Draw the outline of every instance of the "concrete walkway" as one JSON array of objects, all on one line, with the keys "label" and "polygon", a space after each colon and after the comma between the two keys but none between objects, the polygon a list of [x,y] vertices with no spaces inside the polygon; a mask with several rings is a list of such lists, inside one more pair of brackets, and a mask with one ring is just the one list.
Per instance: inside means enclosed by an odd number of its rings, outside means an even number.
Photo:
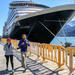
[{"label": "concrete walkway", "polygon": [[61,67],[65,69],[64,70],[58,71],[54,71],[58,68],[57,64],[53,63],[55,62],[47,61],[47,63],[42,64],[38,63],[42,61],[41,60],[37,61],[36,62],[37,57],[34,55],[31,56],[27,58],[27,68],[28,68],[24,74],[23,72],[24,70],[21,66],[21,56],[19,52],[18,51],[14,51],[14,62],[15,72],[12,74],[11,69],[10,63],[9,66],[9,70],[7,73],[6,69],[5,60],[3,47],[4,46],[0,45],[0,75],[67,75],[69,74],[69,71],[67,67],[65,66]]},{"label": "concrete walkway", "polygon": [[[9,71],[7,73],[6,68],[5,60],[3,47],[4,46],[0,45],[0,75],[12,75],[11,66],[9,62]],[[25,73],[23,73],[24,69],[21,67],[21,63],[15,58],[17,57],[14,57],[14,64],[15,70],[14,75],[33,75],[31,71],[28,69],[27,69]]]}]

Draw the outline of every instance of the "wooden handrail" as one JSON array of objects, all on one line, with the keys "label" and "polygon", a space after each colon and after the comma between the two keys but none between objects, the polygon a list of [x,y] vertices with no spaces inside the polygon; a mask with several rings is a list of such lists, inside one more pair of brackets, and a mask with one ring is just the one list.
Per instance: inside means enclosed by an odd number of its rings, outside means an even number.
[{"label": "wooden handrail", "polygon": [[[74,65],[73,60],[73,50],[75,50],[75,47],[68,47],[65,49],[66,53],[66,65],[72,74],[73,71],[75,71],[75,67],[73,67],[73,63]],[[69,60],[68,59],[69,56]],[[69,65],[68,63],[69,62]]]}]

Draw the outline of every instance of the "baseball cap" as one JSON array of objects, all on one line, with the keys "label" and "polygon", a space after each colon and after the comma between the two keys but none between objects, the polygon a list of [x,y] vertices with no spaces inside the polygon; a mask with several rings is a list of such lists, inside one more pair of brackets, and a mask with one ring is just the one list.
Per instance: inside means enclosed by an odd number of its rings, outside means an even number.
[{"label": "baseball cap", "polygon": [[7,38],[7,41],[11,41],[11,38]]}]

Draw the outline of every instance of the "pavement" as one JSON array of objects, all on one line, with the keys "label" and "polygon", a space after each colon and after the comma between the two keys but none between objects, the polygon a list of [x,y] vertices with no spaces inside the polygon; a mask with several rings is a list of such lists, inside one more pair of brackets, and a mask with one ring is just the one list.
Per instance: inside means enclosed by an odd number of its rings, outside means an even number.
[{"label": "pavement", "polygon": [[[3,49],[3,45],[0,45],[0,75],[69,75],[69,71],[67,67],[65,66],[67,65],[65,65],[60,68],[63,68],[57,71],[56,70],[58,69],[58,65],[55,63],[51,61],[47,60],[45,60],[47,61],[43,63],[39,63],[42,61],[41,57],[39,61],[37,58],[37,56],[32,54],[30,57],[27,57],[27,68],[26,72],[24,72],[24,68],[21,67],[21,56],[20,52],[14,50],[14,68],[15,72],[13,74],[12,72],[10,62],[9,65],[9,71],[6,71],[6,67],[5,60],[6,62],[5,57],[5,55],[4,57],[5,53]],[[73,74],[74,75],[75,75],[75,73]]]}]

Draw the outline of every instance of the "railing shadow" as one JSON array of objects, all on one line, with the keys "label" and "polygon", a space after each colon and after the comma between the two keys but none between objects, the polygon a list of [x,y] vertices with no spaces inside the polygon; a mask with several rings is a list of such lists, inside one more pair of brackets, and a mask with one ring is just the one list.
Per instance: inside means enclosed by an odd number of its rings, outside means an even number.
[{"label": "railing shadow", "polygon": [[[53,71],[48,68],[44,66],[42,65],[44,64],[38,63],[37,62],[37,61],[30,59],[32,58],[27,57],[27,69],[29,69],[32,73],[34,75],[55,75],[53,74],[58,75],[59,75],[58,72]],[[21,60],[19,60],[18,56],[17,58],[21,63]],[[20,57],[20,59],[21,59],[21,58]]]},{"label": "railing shadow", "polygon": [[[37,62],[37,61],[30,59],[32,58],[27,57],[27,69],[29,69],[32,73],[34,75],[55,75],[53,74],[58,75],[59,75],[58,70],[57,72],[53,71],[50,69],[46,67],[42,64]],[[15,55],[15,52],[14,55],[15,56],[17,60],[21,62],[21,56],[19,52],[17,50]]]},{"label": "railing shadow", "polygon": [[44,66],[42,65],[44,64],[38,63],[34,60],[33,60],[30,58],[28,58],[27,66],[30,71],[35,75],[55,75],[53,74],[58,75],[59,75],[58,72],[55,72]]}]

